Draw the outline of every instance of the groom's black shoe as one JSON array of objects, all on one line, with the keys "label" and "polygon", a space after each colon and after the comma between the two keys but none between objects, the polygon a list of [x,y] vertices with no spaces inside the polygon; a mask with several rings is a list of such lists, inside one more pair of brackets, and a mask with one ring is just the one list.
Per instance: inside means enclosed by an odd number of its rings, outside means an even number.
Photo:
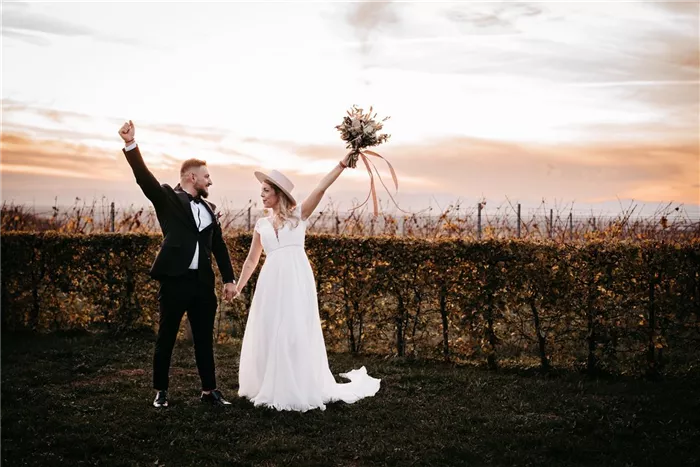
[{"label": "groom's black shoe", "polygon": [[200,398],[200,402],[208,403],[215,406],[220,406],[231,405],[231,403],[225,400],[219,390],[214,390],[207,394],[202,394]]},{"label": "groom's black shoe", "polygon": [[163,407],[168,407],[168,404],[167,391],[158,391],[155,399],[153,403],[154,407],[160,408]]}]

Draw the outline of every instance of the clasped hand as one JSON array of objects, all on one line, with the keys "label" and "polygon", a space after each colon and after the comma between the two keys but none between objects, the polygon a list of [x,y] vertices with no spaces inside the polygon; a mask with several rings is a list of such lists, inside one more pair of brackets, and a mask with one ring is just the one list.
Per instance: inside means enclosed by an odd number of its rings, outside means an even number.
[{"label": "clasped hand", "polygon": [[223,292],[224,294],[224,298],[226,301],[230,301],[236,298],[240,295],[240,292],[237,287],[235,282],[231,282],[233,283],[228,283],[224,284],[224,288]]}]

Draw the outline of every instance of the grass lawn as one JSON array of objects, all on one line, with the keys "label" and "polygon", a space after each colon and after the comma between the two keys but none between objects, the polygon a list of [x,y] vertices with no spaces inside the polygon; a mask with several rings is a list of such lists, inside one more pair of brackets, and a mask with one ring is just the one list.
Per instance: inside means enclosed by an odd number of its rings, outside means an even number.
[{"label": "grass lawn", "polygon": [[340,403],[330,404],[325,412],[289,413],[254,407],[247,400],[236,398],[238,351],[236,344],[216,346],[218,384],[233,405],[223,409],[203,406],[198,402],[199,384],[191,345],[183,341],[176,346],[171,373],[171,407],[163,411],[152,408],[151,361],[154,337],[141,335],[117,338],[99,334],[46,336],[2,335],[2,466],[40,465],[201,466],[214,465],[371,465],[634,466],[700,466],[700,372],[653,382],[640,379],[615,378],[592,380],[570,371],[547,377],[528,371],[488,371],[483,368],[340,354],[329,356],[334,374],[366,365],[371,375],[382,378],[382,388],[376,396],[351,405]]}]

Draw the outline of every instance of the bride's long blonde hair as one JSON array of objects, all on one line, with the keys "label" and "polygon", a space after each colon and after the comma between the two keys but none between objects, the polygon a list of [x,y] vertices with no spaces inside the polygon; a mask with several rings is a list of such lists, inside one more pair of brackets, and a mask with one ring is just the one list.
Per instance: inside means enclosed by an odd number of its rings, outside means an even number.
[{"label": "bride's long blonde hair", "polygon": [[280,228],[286,223],[289,222],[292,227],[295,228],[299,225],[300,217],[296,216],[293,211],[296,205],[292,203],[291,199],[273,183],[265,182],[272,188],[278,199],[278,213],[277,217],[283,222]]}]

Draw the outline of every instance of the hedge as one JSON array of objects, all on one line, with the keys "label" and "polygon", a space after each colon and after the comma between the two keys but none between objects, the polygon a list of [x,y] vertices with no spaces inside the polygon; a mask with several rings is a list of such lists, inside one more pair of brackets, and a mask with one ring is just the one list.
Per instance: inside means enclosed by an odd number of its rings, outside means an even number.
[{"label": "hedge", "polygon": [[[325,339],[330,350],[453,360],[482,361],[493,369],[503,364],[534,365],[546,370],[558,366],[579,366],[591,372],[607,371],[659,374],[668,368],[681,369],[697,363],[700,352],[700,242],[670,243],[655,241],[630,243],[605,241],[571,244],[514,240],[465,241],[377,237],[364,238],[309,234],[305,247],[315,273]],[[162,237],[143,234],[74,235],[53,233],[4,233],[1,238],[2,298],[3,331],[105,328],[116,333],[143,327],[153,329],[157,322],[156,282],[147,275]],[[219,340],[239,339],[242,335],[256,278],[254,274],[243,298],[231,304],[220,302],[216,331]],[[239,272],[251,241],[249,233],[227,238],[235,270]]]}]

